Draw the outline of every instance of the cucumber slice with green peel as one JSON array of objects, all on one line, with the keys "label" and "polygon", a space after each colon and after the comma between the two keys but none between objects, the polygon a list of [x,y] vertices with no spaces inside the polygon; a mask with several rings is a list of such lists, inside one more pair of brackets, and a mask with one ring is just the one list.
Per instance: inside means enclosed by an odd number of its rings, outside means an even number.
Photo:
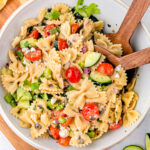
[{"label": "cucumber slice with green peel", "polygon": [[144,149],[139,146],[133,145],[128,145],[130,146],[126,146],[123,150],[142,150]]},{"label": "cucumber slice with green peel", "polygon": [[112,82],[111,78],[108,76],[100,73],[96,71],[92,72],[91,72],[90,76],[92,80],[102,84],[108,84]]},{"label": "cucumber slice with green peel", "polygon": [[22,108],[28,109],[30,106],[30,101],[19,101],[18,105],[21,109]]},{"label": "cucumber slice with green peel", "polygon": [[148,134],[146,134],[145,137],[145,142],[146,150],[150,150],[150,135]]},{"label": "cucumber slice with green peel", "polygon": [[101,53],[95,52],[87,52],[86,55],[84,67],[90,67],[94,65],[99,61],[101,57]]}]

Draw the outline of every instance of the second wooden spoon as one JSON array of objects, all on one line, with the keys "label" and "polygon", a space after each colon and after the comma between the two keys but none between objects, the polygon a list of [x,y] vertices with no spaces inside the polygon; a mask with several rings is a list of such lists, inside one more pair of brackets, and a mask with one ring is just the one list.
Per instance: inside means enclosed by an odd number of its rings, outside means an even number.
[{"label": "second wooden spoon", "polygon": [[150,48],[148,48],[141,50],[137,52],[132,53],[119,58],[119,57],[116,56],[104,48],[103,48],[99,46],[95,45],[94,47],[96,51],[97,51],[105,55],[110,62],[115,66],[121,65],[125,70],[128,70],[139,67],[146,64],[150,63]]}]

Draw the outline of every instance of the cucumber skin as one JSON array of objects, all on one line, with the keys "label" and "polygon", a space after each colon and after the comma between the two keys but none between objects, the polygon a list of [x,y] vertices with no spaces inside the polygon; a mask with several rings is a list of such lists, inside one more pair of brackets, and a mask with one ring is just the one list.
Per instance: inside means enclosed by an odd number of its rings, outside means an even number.
[{"label": "cucumber skin", "polygon": [[[100,74],[100,73],[96,71],[92,73],[91,72],[90,76],[92,80],[101,84],[108,84],[112,83],[112,81],[110,77],[106,75]],[[104,81],[104,79],[100,79],[96,79],[97,77],[95,76],[99,76],[99,78],[100,78],[100,75],[102,78],[106,78],[108,79]]]},{"label": "cucumber skin", "polygon": [[[150,134],[147,133],[145,136],[145,146],[146,146],[146,150],[150,150]],[[148,144],[147,142],[149,142],[149,145]],[[149,141],[147,141],[148,139]],[[148,147],[149,146],[149,147]]]},{"label": "cucumber skin", "polygon": [[144,149],[139,146],[135,145],[128,145],[130,146],[126,146],[126,147],[122,149],[125,150],[142,150]]}]

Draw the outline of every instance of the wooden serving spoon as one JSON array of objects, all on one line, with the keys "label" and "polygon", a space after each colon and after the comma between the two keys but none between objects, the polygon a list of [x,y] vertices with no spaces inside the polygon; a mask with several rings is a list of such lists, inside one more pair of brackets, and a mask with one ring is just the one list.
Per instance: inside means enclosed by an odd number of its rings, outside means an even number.
[{"label": "wooden serving spoon", "polygon": [[150,63],[150,48],[148,48],[141,50],[137,52],[132,53],[119,58],[119,57],[116,56],[109,51],[102,47],[95,45],[94,47],[96,51],[97,51],[105,55],[110,62],[115,66],[121,65],[124,69],[124,70],[128,70],[139,67],[146,64]]},{"label": "wooden serving spoon", "polygon": [[130,45],[130,39],[134,32],[137,26],[141,20],[144,15],[150,4],[150,0],[133,0],[133,1],[126,15],[124,20],[123,21],[121,26],[120,27],[119,31],[116,33],[111,34],[111,33],[105,35],[114,43],[117,44],[122,44],[123,50],[125,55],[133,52],[133,50]]}]

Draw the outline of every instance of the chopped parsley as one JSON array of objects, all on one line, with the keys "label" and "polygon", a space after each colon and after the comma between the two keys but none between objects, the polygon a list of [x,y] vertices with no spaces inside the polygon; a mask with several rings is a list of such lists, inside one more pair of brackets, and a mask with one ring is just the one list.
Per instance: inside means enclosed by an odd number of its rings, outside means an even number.
[{"label": "chopped parsley", "polygon": [[29,87],[31,83],[27,80],[25,80],[23,86],[25,86],[29,85]]},{"label": "chopped parsley", "polygon": [[53,28],[50,29],[50,34],[53,35],[60,32],[60,29],[57,27]]},{"label": "chopped parsley", "polygon": [[31,85],[31,89],[32,91],[40,89],[39,88],[39,82],[34,82],[36,83],[31,83],[30,87]]},{"label": "chopped parsley", "polygon": [[24,44],[24,47],[28,48],[30,44],[29,43],[27,40]]},{"label": "chopped parsley", "polygon": [[22,50],[18,50],[17,53],[17,54],[21,60],[22,60],[24,56],[22,52],[20,51]]},{"label": "chopped parsley", "polygon": [[83,5],[84,1],[85,0],[78,0],[77,4],[76,5],[74,14],[78,13],[82,16],[85,17],[89,17],[93,14],[99,14],[100,13],[100,9],[99,9],[97,4],[93,3],[91,3],[88,7],[87,5]]},{"label": "chopped parsley", "polygon": [[68,88],[68,92],[69,91],[75,90],[75,89],[71,84]]},{"label": "chopped parsley", "polygon": [[45,19],[56,20],[59,18],[60,14],[61,13],[55,10],[51,10],[51,12],[46,14],[45,17]]}]

